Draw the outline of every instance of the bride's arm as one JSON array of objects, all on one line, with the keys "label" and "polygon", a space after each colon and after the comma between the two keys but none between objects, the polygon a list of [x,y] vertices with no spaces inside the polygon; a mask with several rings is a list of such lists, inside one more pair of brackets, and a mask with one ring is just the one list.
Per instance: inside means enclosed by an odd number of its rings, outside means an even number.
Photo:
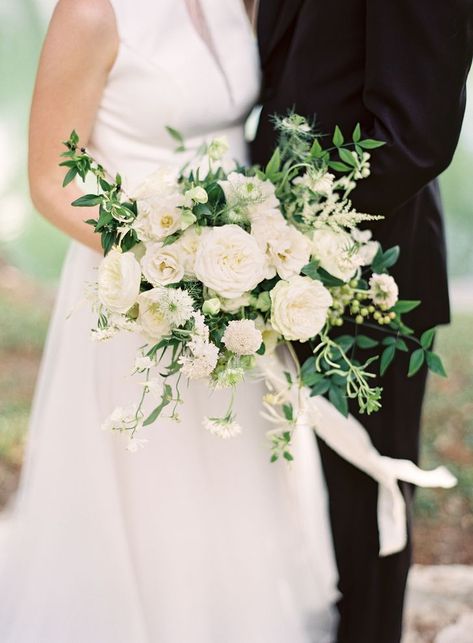
[{"label": "bride's arm", "polygon": [[[83,145],[87,144],[97,109],[108,74],[117,54],[119,40],[113,10],[108,0],[59,0],[52,18],[41,55],[32,104],[29,135],[29,177],[31,198],[37,210],[57,227],[76,240],[100,252],[99,238],[83,220],[83,211],[69,204],[81,194],[74,182],[62,189],[64,169],[58,166],[60,153],[65,150],[60,142],[67,140],[72,129],[76,129]],[[88,207],[87,219],[93,214]]]}]

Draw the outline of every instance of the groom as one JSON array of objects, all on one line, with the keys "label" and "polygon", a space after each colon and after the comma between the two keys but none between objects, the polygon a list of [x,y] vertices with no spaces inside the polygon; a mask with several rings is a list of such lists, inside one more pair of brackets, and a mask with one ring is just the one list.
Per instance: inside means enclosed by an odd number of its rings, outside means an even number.
[{"label": "groom", "polygon": [[[270,116],[294,108],[296,112],[317,119],[318,130],[330,134],[337,124],[348,137],[360,121],[364,136],[387,142],[373,154],[371,178],[359,184],[353,195],[354,206],[361,212],[384,215],[385,221],[373,224],[374,236],[385,249],[398,244],[402,252],[394,274],[404,299],[422,299],[422,306],[406,317],[406,322],[418,331],[449,321],[444,231],[437,177],[449,164],[457,144],[465,106],[465,83],[473,52],[473,0],[298,0],[260,0],[258,23],[259,45],[263,72],[262,115],[253,148],[253,162],[266,163],[276,143]],[[330,511],[341,595],[338,643],[398,643],[401,637],[404,591],[410,560],[410,549],[379,559],[376,515],[377,485],[320,442],[321,454],[329,492]],[[383,409],[374,415],[360,417],[378,451],[386,455],[417,460],[420,415],[426,376],[425,370],[408,380],[406,359],[398,359],[379,383],[384,386]]]}]

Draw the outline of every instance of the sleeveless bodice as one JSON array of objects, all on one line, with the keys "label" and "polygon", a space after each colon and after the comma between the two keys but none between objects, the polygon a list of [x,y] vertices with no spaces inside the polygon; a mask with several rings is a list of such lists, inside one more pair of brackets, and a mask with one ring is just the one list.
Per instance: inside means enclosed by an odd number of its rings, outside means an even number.
[{"label": "sleeveless bodice", "polygon": [[257,97],[259,86],[259,68],[256,43],[242,0],[200,0],[201,15],[210,41],[206,40],[195,25],[184,0],[112,0],[120,41],[119,50],[103,93],[89,145],[92,154],[112,172],[120,171],[129,183],[134,184],[162,164],[180,163],[183,156],[174,153],[177,144],[165,129],[169,125],[182,133],[189,148],[224,133],[230,141],[230,155],[243,161],[246,155],[243,137],[243,123]]}]

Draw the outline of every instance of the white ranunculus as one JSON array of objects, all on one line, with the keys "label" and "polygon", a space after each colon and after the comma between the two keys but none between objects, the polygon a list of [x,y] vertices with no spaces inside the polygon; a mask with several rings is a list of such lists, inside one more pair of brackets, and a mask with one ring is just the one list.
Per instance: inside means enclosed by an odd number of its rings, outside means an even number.
[{"label": "white ranunculus", "polygon": [[329,292],[321,282],[304,276],[295,276],[290,279],[279,281],[270,293],[272,302],[271,313],[271,321],[273,328],[288,340],[294,340],[305,341],[317,335],[324,326],[329,308],[332,303],[332,298]]},{"label": "white ranunculus", "polygon": [[247,291],[251,290],[264,279],[266,258],[254,238],[240,227],[232,224],[210,229],[202,238],[197,251],[195,263],[195,274],[199,280],[222,297],[231,299],[240,296]]},{"label": "white ranunculus", "polygon": [[197,250],[201,239],[207,230],[203,230],[199,233],[194,226],[193,226],[185,230],[185,231],[176,242],[171,245],[178,252],[184,271],[184,277],[191,279],[195,278],[195,274],[194,267]]},{"label": "white ranunculus", "polygon": [[147,280],[154,286],[163,286],[180,282],[184,275],[184,268],[181,261],[178,249],[172,244],[164,246],[156,243],[147,245],[146,252],[141,262],[143,273]]},{"label": "white ranunculus", "polygon": [[222,340],[228,350],[238,355],[253,355],[260,348],[262,341],[262,333],[256,326],[254,321],[249,319],[244,319],[240,320],[234,320],[229,322],[223,335]]},{"label": "white ranunculus", "polygon": [[139,312],[138,317],[138,323],[144,332],[149,338],[157,340],[170,333],[171,327],[166,311],[161,304],[165,298],[166,292],[165,287],[157,287],[139,294],[138,301]]},{"label": "white ranunculus", "polygon": [[303,267],[310,261],[311,251],[311,243],[308,237],[291,225],[286,225],[276,230],[268,230],[267,253],[270,265],[274,267],[278,275],[283,279],[288,279],[294,275],[298,275]]},{"label": "white ranunculus", "polygon": [[117,249],[112,249],[101,262],[98,272],[98,297],[101,303],[109,310],[116,313],[126,313],[136,301],[139,294],[141,278],[141,271],[140,266],[132,252],[122,252]]},{"label": "white ranunculus", "polygon": [[396,282],[392,276],[385,274],[373,274],[369,281],[370,291],[369,289],[369,294],[374,304],[385,307],[387,309],[392,308],[398,300],[399,291]]},{"label": "white ranunculus", "polygon": [[136,231],[140,240],[147,242],[161,240],[179,230],[182,223],[182,211],[179,207],[184,204],[185,199],[177,182],[177,176],[175,172],[167,168],[162,168],[148,177],[134,192],[132,196],[137,202],[138,214],[132,226]]},{"label": "white ranunculus", "polygon": [[145,242],[155,241],[159,241],[176,232],[181,229],[182,221],[182,211],[178,206],[180,201],[172,197],[166,197],[168,198],[143,201],[137,201],[138,210],[138,214],[132,226],[140,239]]},{"label": "white ranunculus", "polygon": [[344,281],[349,281],[355,274],[361,264],[360,259],[354,251],[355,242],[349,233],[340,231],[335,231],[330,228],[326,227],[314,231],[313,236],[312,253],[315,259],[319,261],[321,267],[335,277]]}]

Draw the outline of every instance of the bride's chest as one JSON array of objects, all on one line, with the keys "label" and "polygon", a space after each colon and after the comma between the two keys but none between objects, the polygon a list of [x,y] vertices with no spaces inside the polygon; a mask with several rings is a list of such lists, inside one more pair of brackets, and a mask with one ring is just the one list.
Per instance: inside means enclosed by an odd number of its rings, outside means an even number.
[{"label": "bride's chest", "polygon": [[105,89],[98,115],[135,137],[139,136],[156,145],[171,143],[164,127],[170,125],[190,137],[230,125],[243,119],[255,102],[259,91],[259,63],[256,43],[249,25],[244,23],[241,16],[216,11],[211,13],[211,43],[204,41],[184,14],[175,16],[168,30],[162,28],[155,34],[150,29],[130,41],[122,41]]}]

